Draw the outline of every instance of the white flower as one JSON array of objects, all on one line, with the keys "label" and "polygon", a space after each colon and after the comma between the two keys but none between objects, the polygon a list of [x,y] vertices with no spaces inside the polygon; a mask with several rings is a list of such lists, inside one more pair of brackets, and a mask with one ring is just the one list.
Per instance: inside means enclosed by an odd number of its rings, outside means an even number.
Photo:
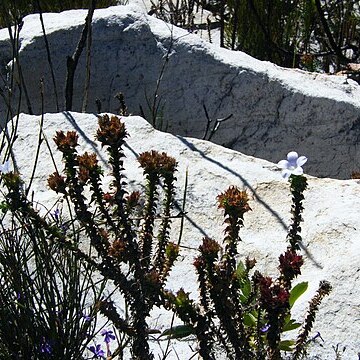
[{"label": "white flower", "polygon": [[0,172],[4,174],[9,173],[11,171],[10,168],[10,162],[8,159],[6,162],[0,165]]},{"label": "white flower", "polygon": [[299,157],[297,152],[293,151],[287,154],[287,160],[282,160],[278,162],[277,166],[282,169],[282,174],[283,178],[288,179],[290,175],[302,175],[303,171],[302,166],[307,162],[307,158],[305,156],[301,156]]}]

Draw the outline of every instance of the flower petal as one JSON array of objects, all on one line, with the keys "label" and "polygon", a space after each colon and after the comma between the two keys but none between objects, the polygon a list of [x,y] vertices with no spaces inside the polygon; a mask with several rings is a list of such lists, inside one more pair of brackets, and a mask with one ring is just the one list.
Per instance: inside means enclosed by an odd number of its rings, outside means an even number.
[{"label": "flower petal", "polygon": [[289,162],[286,160],[282,160],[278,162],[277,165],[279,168],[283,169],[287,169],[289,166]]},{"label": "flower petal", "polygon": [[286,169],[282,171],[282,176],[284,179],[288,179],[289,177],[292,173],[293,172],[287,169]]},{"label": "flower petal", "polygon": [[298,153],[294,151],[287,153],[287,159],[289,163],[291,166],[295,166],[298,159]]},{"label": "flower petal", "polygon": [[297,160],[296,164],[298,165],[296,166],[303,166],[307,161],[308,160],[307,157],[303,156],[300,156]]},{"label": "flower petal", "polygon": [[303,174],[303,170],[302,167],[299,166],[293,170],[292,173],[292,174],[297,175],[301,175]]}]

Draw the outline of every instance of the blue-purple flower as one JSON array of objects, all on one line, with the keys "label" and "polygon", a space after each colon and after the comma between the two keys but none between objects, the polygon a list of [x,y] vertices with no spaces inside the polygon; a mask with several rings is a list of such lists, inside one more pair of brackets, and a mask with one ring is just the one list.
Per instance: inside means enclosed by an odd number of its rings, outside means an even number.
[{"label": "blue-purple flower", "polygon": [[98,345],[92,346],[91,345],[88,349],[94,354],[93,358],[97,358],[96,359],[100,357],[100,358],[104,358],[105,356],[105,352],[101,349],[101,345],[99,343]]},{"label": "blue-purple flower", "polygon": [[40,345],[40,353],[45,354],[50,354],[52,353],[52,349],[51,346],[48,341],[44,338],[43,337],[42,343]]},{"label": "blue-purple flower", "polygon": [[56,208],[54,212],[53,213],[54,218],[56,222],[59,222],[60,220],[60,212],[59,208]]},{"label": "blue-purple flower", "polygon": [[115,336],[113,335],[113,331],[104,329],[104,330],[101,331],[101,335],[104,336],[104,340],[106,344],[108,344],[113,340],[115,340]]},{"label": "blue-purple flower", "polygon": [[87,313],[83,313],[83,315],[82,316],[85,321],[88,322],[92,320],[92,317],[91,316],[86,314]]},{"label": "blue-purple flower", "polygon": [[287,160],[282,160],[278,162],[277,166],[282,169],[282,174],[283,178],[287,179],[292,175],[302,175],[303,171],[302,166],[307,162],[307,158],[305,156],[301,156],[299,157],[297,152],[293,151],[287,154]]}]

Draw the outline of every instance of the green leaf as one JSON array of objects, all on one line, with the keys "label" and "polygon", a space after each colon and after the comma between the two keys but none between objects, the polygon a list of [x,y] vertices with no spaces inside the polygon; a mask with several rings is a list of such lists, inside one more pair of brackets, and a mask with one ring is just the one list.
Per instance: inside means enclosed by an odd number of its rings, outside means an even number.
[{"label": "green leaf", "polygon": [[194,330],[192,326],[188,325],[177,325],[179,326],[174,326],[171,328],[165,330],[160,336],[167,336],[171,338],[183,338],[190,335],[194,333]]},{"label": "green leaf", "polygon": [[0,210],[4,213],[6,213],[9,209],[10,208],[7,202],[3,201],[0,204]]},{"label": "green leaf", "polygon": [[240,281],[245,278],[246,278],[246,269],[244,263],[240,260],[237,266],[236,270],[236,274],[238,278]]},{"label": "green leaf", "polygon": [[251,327],[255,327],[257,324],[257,319],[254,315],[250,313],[245,313],[243,319],[245,327],[246,326]]},{"label": "green leaf", "polygon": [[290,307],[291,308],[299,297],[307,290],[308,286],[308,282],[302,282],[293,287],[293,288],[290,293],[289,303]]},{"label": "green leaf", "polygon": [[282,332],[290,331],[298,328],[302,325],[301,324],[296,322],[294,319],[291,319],[286,322],[285,323],[282,329]]},{"label": "green leaf", "polygon": [[293,351],[293,347],[296,343],[295,340],[282,340],[284,341],[280,341],[279,345],[279,349],[283,351]]},{"label": "green leaf", "polygon": [[240,289],[242,293],[242,294],[240,297],[240,299],[242,303],[246,303],[251,292],[251,281],[246,278],[245,278],[241,281],[240,285]]}]

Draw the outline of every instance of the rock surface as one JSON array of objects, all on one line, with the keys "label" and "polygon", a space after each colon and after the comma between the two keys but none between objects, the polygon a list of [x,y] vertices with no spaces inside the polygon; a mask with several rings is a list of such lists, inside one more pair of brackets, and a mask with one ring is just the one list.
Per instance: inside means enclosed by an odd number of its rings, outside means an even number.
[{"label": "rock surface", "polygon": [[[243,53],[226,50],[204,42],[196,36],[144,14],[140,8],[128,5],[96,10],[93,21],[91,60],[91,78],[87,111],[96,112],[95,99],[101,100],[102,111],[118,112],[119,102],[114,96],[122,91],[131,114],[140,114],[140,107],[149,122],[171,133],[202,138],[207,124],[204,105],[212,121],[233,114],[232,118],[221,124],[212,141],[248,154],[274,161],[293,148],[313,159],[308,168],[309,174],[349,179],[352,171],[360,169],[360,85],[343,77],[336,77],[280,68],[270,63],[258,61]],[[42,30],[38,15],[26,16],[20,35],[19,59],[33,112],[37,114],[41,113],[40,79],[44,77],[44,112],[56,112],[56,104]],[[64,88],[66,73],[66,58],[74,52],[87,14],[85,10],[73,10],[58,14],[44,14],[44,21],[52,58],[59,97],[59,109],[64,110]],[[1,72],[6,79],[11,66],[12,55],[7,30],[0,30],[0,60]],[[85,72],[85,49],[75,75],[74,102],[73,110],[80,111],[82,106]],[[1,97],[1,118],[6,119],[6,107]],[[28,112],[23,91],[21,110]],[[17,109],[17,95],[15,91],[12,105]],[[153,114],[154,104],[158,111]]]},{"label": "rock surface", "polygon": [[[245,216],[245,226],[241,231],[242,241],[239,245],[240,258],[244,259],[246,255],[258,258],[257,268],[271,275],[276,273],[277,258],[286,248],[286,229],[290,221],[291,200],[288,183],[283,180],[277,167],[272,163],[239,153],[205,141],[173,135],[155,130],[141,117],[123,118],[130,136],[127,143],[125,166],[128,182],[139,190],[143,181],[141,171],[136,162],[136,155],[147,150],[165,151],[179,161],[177,178],[178,190],[176,195],[178,202],[182,202],[185,174],[188,168],[188,183],[185,226],[182,241],[183,249],[167,286],[175,290],[183,287],[196,298],[197,294],[196,277],[192,263],[202,239],[205,235],[221,241],[223,234],[223,215],[216,205],[216,196],[233,184],[246,189],[250,193],[252,211]],[[305,195],[302,231],[305,262],[303,272],[298,281],[309,281],[310,287],[293,309],[297,319],[302,319],[306,310],[306,302],[313,296],[320,281],[325,279],[331,282],[334,291],[323,301],[312,332],[320,332],[324,342],[320,340],[309,348],[310,354],[307,359],[333,360],[335,356],[332,346],[346,347],[343,358],[356,360],[359,349],[360,313],[358,290],[360,286],[360,247],[359,240],[360,218],[360,180],[348,180],[318,179],[308,176],[309,187]],[[52,139],[56,130],[77,130],[80,136],[79,152],[94,151],[100,156],[105,156],[99,145],[93,140],[97,125],[96,115],[75,113],[45,114],[43,130],[51,145],[58,167],[62,168],[60,155],[55,149]],[[13,148],[15,162],[24,179],[28,182],[35,157],[39,130],[40,116],[23,115],[19,118],[18,135]],[[46,188],[46,177],[54,170],[47,146],[43,141],[32,190],[36,200],[48,206],[56,201],[56,194]],[[160,310],[154,312],[150,325],[162,330],[169,326],[171,317]],[[172,342],[180,359],[189,359],[192,354],[187,342]],[[178,239],[179,221],[174,221],[173,240]],[[304,168],[305,172],[314,159],[310,158]],[[158,343],[153,343],[154,352],[159,352]],[[177,359],[173,351],[169,359]],[[107,179],[106,164],[104,174]]]}]

